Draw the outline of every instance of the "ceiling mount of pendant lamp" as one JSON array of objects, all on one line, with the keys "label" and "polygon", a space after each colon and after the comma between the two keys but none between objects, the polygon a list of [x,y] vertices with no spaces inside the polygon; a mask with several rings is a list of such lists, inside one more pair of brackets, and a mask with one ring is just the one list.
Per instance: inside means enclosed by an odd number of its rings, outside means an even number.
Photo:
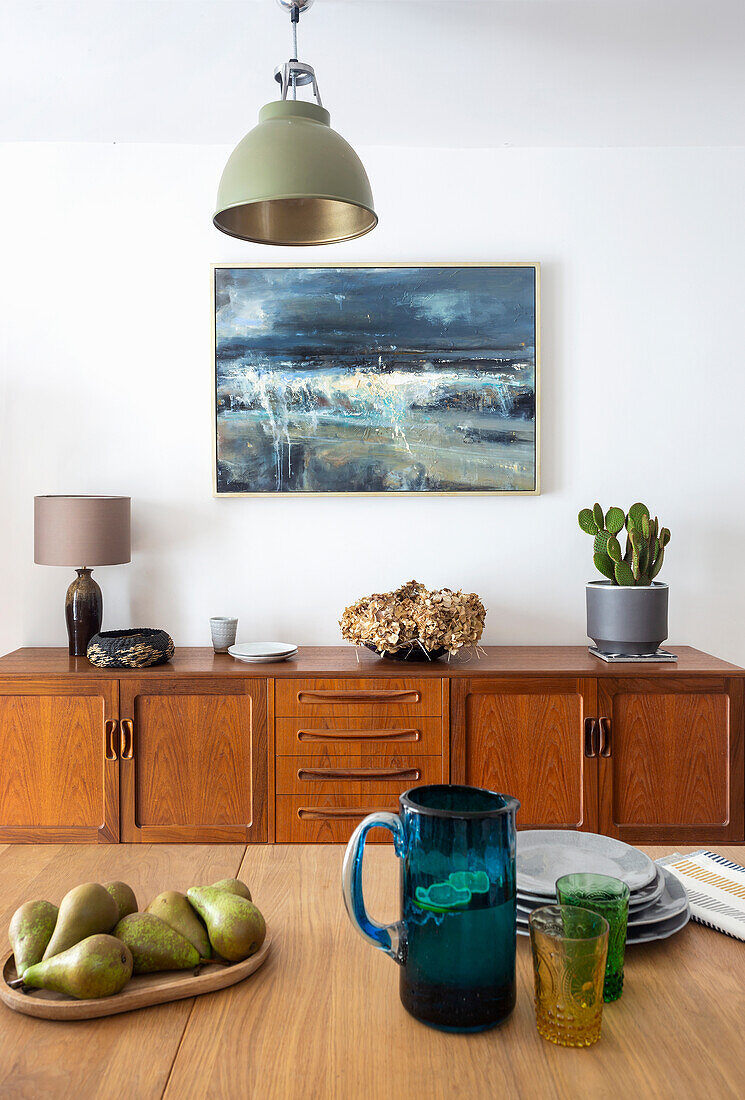
[{"label": "ceiling mount of pendant lamp", "polygon": [[[283,90],[281,100],[268,103],[259,111],[259,124],[242,139],[228,160],[219,185],[214,225],[229,236],[262,244],[296,246],[331,244],[361,236],[377,225],[370,184],[364,166],[351,146],[330,127],[330,114],[322,105],[313,66],[297,60],[297,30],[300,14],[310,8],[314,0],[276,0],[290,14],[294,49],[289,61],[275,70],[275,78]],[[298,89],[310,85],[316,102],[297,100]]]}]

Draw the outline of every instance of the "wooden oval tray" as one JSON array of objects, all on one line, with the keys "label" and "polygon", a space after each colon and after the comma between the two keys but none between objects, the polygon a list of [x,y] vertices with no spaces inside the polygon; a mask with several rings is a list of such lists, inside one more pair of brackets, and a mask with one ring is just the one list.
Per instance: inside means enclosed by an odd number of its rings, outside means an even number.
[{"label": "wooden oval tray", "polygon": [[175,971],[133,976],[123,991],[110,997],[87,1000],[76,1000],[65,995],[40,989],[25,993],[18,989],[11,989],[7,983],[17,978],[12,951],[3,960],[0,998],[11,1010],[35,1017],[56,1020],[77,1020],[108,1016],[175,1000],[188,998],[228,987],[241,981],[261,967],[270,952],[271,939],[268,935],[259,952],[242,962],[226,965],[204,964],[196,974],[192,971]]}]

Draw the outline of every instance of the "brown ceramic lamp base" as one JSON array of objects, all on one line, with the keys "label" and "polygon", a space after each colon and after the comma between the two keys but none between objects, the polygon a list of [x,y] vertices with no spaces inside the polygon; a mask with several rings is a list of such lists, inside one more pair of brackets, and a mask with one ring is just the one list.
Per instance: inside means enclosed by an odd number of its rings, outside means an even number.
[{"label": "brown ceramic lamp base", "polygon": [[89,640],[99,632],[102,624],[103,606],[102,592],[98,584],[92,577],[92,571],[85,567],[76,570],[78,576],[70,585],[67,591],[65,605],[65,612],[69,642],[69,656],[85,656]]}]

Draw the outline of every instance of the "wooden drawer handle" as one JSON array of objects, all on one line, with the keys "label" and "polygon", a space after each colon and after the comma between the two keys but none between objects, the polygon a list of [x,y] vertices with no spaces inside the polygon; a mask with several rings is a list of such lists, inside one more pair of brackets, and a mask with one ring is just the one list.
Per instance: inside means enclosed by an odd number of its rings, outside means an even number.
[{"label": "wooden drawer handle", "polygon": [[605,758],[611,757],[612,753],[612,734],[611,719],[602,716],[599,720],[600,737],[599,752],[600,757]]},{"label": "wooden drawer handle", "polygon": [[585,719],[584,728],[584,756],[591,759],[597,757],[599,727],[597,718],[589,717]]},{"label": "wooden drawer handle", "polygon": [[133,721],[130,719],[122,719],[120,724],[121,728],[121,758],[124,760],[132,760],[134,756],[134,732]]},{"label": "wooden drawer handle", "polygon": [[415,703],[421,701],[421,692],[413,689],[329,690],[318,689],[298,692],[297,699],[299,703],[329,702],[411,702]]},{"label": "wooden drawer handle", "polygon": [[329,729],[321,730],[308,730],[302,729],[297,731],[297,741],[342,741],[351,740],[364,741],[397,740],[412,742],[421,740],[421,734],[418,729],[405,729],[382,730],[358,730],[354,729],[334,730]]},{"label": "wooden drawer handle", "polygon": [[[327,809],[300,807],[297,811],[298,818],[302,820],[334,820],[361,819],[380,809],[380,807],[364,809],[342,808],[331,808]],[[399,809],[395,806],[388,806],[388,810],[395,813]]]},{"label": "wooden drawer handle", "polygon": [[297,778],[302,781],[363,780],[391,780],[396,779],[418,781],[422,775],[420,769],[415,767],[367,768],[302,768],[297,771]]},{"label": "wooden drawer handle", "polygon": [[115,761],[118,757],[118,747],[116,737],[119,724],[118,720],[107,720],[105,723],[105,758],[110,761]]}]

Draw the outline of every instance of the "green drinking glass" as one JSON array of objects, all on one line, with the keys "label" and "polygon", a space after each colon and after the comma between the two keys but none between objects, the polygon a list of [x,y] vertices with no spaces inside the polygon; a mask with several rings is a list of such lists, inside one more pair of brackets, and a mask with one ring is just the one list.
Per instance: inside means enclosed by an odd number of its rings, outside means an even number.
[{"label": "green drinking glass", "polygon": [[560,904],[580,907],[598,914],[605,918],[609,925],[608,947],[603,994],[605,1002],[613,1002],[621,997],[623,987],[624,961],[630,891],[628,886],[619,879],[599,874],[585,873],[574,873],[559,878],[556,883],[557,898]]}]

